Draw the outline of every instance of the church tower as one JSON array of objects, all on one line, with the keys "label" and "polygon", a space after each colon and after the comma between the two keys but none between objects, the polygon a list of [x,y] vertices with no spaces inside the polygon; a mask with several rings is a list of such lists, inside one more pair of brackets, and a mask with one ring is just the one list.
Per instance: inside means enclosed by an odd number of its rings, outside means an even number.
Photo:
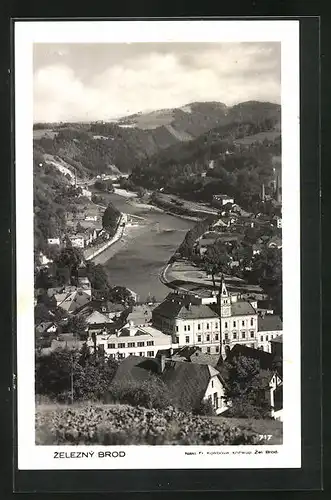
[{"label": "church tower", "polygon": [[220,314],[221,318],[226,318],[231,316],[231,299],[226,287],[224,279],[222,279],[221,291],[220,298]]}]

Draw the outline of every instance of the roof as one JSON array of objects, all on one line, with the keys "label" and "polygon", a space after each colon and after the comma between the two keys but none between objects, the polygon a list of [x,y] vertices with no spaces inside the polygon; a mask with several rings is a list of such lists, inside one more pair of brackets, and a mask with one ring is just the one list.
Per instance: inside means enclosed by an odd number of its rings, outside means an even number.
[{"label": "roof", "polygon": [[91,296],[86,293],[82,291],[76,291],[65,295],[67,296],[59,303],[59,307],[60,307],[68,312],[73,312],[90,302]]},{"label": "roof", "polygon": [[232,316],[252,315],[256,314],[256,310],[253,307],[250,302],[243,300],[239,300],[237,301],[232,303],[231,306],[231,310]]},{"label": "roof", "polygon": [[164,301],[155,308],[152,313],[153,317],[156,314],[164,317],[172,319],[176,318],[185,319],[196,319],[211,318],[218,317],[218,314],[214,311],[207,305],[201,304],[200,305],[190,304],[189,297],[176,294],[169,294]]},{"label": "roof", "polygon": [[172,357],[172,360],[180,360],[200,364],[206,364],[212,367],[216,367],[220,360],[220,354],[215,354],[203,353],[199,347],[185,346],[177,351]]},{"label": "roof", "polygon": [[100,324],[111,323],[114,322],[105,315],[97,311],[93,311],[86,319],[87,323],[92,324]]},{"label": "roof", "polygon": [[36,326],[36,331],[39,333],[43,333],[47,331],[49,327],[50,327],[55,324],[53,322],[45,321],[47,322],[42,322]]},{"label": "roof", "polygon": [[258,319],[258,331],[260,332],[268,331],[266,332],[273,331],[280,331],[283,329],[282,324],[281,318],[279,316],[269,314],[271,315],[266,315],[263,317],[259,316]]},{"label": "roof", "polygon": [[225,361],[228,362],[234,359],[235,357],[242,356],[259,361],[260,367],[263,370],[273,370],[273,358],[272,354],[262,350],[258,349],[251,348],[244,345],[239,344],[235,344],[230,351]]},{"label": "roof", "polygon": [[282,335],[278,335],[278,336],[270,340],[270,342],[281,343],[282,345],[283,341],[283,337]]},{"label": "roof", "polygon": [[188,363],[182,361],[166,360],[164,372],[161,374],[162,379],[169,388],[170,389],[175,402],[180,407],[186,403],[193,408],[197,408],[200,404],[205,394],[211,377],[215,375],[219,376],[219,372],[209,365],[203,364]]},{"label": "roof", "polygon": [[141,356],[129,356],[120,362],[112,382],[135,381],[141,381],[148,380],[152,373],[156,374],[159,370],[159,363],[157,359],[153,358],[149,358]]}]

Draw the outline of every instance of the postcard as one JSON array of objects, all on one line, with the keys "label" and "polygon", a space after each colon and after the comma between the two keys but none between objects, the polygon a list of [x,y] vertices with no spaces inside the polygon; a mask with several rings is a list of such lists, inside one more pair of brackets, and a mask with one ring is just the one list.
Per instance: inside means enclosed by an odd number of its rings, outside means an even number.
[{"label": "postcard", "polygon": [[15,21],[15,154],[17,253],[17,419],[18,469],[162,469],[301,468],[300,293],[299,20],[221,20],[51,21]]}]

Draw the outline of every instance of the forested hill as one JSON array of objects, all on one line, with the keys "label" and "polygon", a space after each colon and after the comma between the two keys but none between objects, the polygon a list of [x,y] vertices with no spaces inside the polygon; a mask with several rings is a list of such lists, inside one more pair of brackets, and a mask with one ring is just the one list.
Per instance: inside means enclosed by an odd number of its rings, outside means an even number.
[{"label": "forested hill", "polygon": [[281,154],[281,136],[278,113],[263,118],[250,115],[246,120],[228,123],[213,129],[194,140],[187,143],[177,144],[162,151],[147,160],[143,160],[134,168],[129,180],[132,184],[155,190],[161,189],[169,193],[175,194],[189,199],[210,202],[214,193],[221,193],[234,196],[238,203],[249,210],[254,210],[254,204],[259,203],[262,184],[265,184],[265,194],[271,193],[270,183],[274,177],[273,169]]},{"label": "forested hill", "polygon": [[137,164],[142,164],[170,149],[174,154],[185,150],[185,144],[189,151],[195,140],[203,135],[205,140],[211,130],[236,130],[239,125],[243,123],[258,127],[267,120],[271,120],[270,129],[280,122],[280,106],[275,104],[251,101],[230,107],[220,103],[214,102],[194,103],[178,108],[139,114],[124,118],[114,122],[44,124],[34,124],[34,148],[40,153],[46,153],[59,156],[66,161],[74,162],[74,165],[81,169],[94,174],[108,172],[116,167],[123,172],[131,172]]}]

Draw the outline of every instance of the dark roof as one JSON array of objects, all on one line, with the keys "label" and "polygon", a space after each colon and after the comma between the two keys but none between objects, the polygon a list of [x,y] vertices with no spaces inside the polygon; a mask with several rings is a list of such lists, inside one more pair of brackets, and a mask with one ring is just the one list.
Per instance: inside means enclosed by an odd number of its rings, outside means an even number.
[{"label": "dark roof", "polygon": [[193,408],[197,408],[205,394],[211,375],[210,369],[215,370],[207,365],[191,363],[180,361],[167,360],[165,363],[165,368],[162,374],[162,379],[169,388],[175,401],[178,405],[180,407],[186,404]]},{"label": "dark roof", "polygon": [[271,301],[269,300],[259,300],[257,303],[258,308],[261,309],[271,310],[274,309],[274,308]]},{"label": "dark roof", "polygon": [[257,314],[256,313],[256,312],[252,305],[247,301],[243,300],[238,300],[238,301],[231,304],[231,312],[232,316],[251,315]]},{"label": "dark roof", "polygon": [[196,346],[197,347],[189,346],[185,346],[180,349],[172,356],[172,360],[180,360],[189,362],[193,363],[211,365],[209,366],[216,367],[220,360],[220,354],[215,354],[203,353],[200,347]]},{"label": "dark roof", "polygon": [[43,333],[47,331],[47,329],[53,325],[55,324],[53,322],[45,321],[43,322],[42,322],[36,326],[36,331],[39,333]]},{"label": "dark roof", "polygon": [[273,370],[273,358],[272,354],[261,350],[248,347],[244,345],[239,344],[235,344],[224,361],[229,362],[239,356],[243,356],[252,359],[258,360],[262,370]]},{"label": "dark roof", "polygon": [[270,340],[270,342],[281,343],[283,343],[283,339],[282,335],[279,335],[273,339]]},{"label": "dark roof", "polygon": [[129,356],[120,362],[115,375],[112,382],[135,381],[140,381],[147,380],[152,373],[157,373],[159,369],[159,361],[154,358],[149,358],[141,356]]},{"label": "dark roof", "polygon": [[279,316],[275,315],[266,315],[263,317],[258,316],[258,331],[279,331],[283,329],[282,326],[282,322]]},{"label": "dark roof", "polygon": [[156,314],[168,318],[194,319],[205,318],[212,318],[218,316],[216,312],[212,310],[209,306],[202,304],[198,305],[190,304],[187,296],[176,294],[169,294],[164,301],[155,308],[152,312],[153,317]]}]

